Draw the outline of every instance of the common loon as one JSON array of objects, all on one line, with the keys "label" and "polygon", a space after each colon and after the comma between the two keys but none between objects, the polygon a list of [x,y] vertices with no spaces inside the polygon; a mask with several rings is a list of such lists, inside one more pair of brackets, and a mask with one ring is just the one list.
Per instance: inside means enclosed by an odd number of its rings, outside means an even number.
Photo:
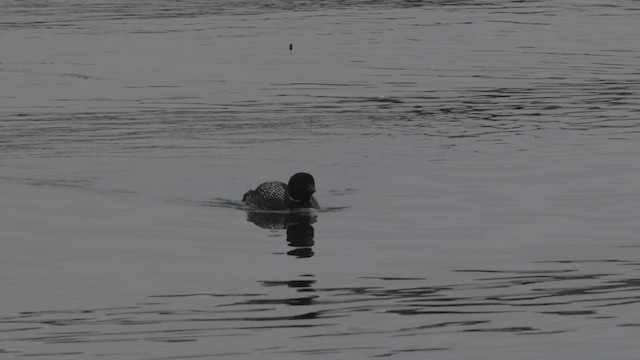
[{"label": "common loon", "polygon": [[250,190],[244,194],[242,201],[252,207],[262,210],[281,210],[307,208],[321,209],[316,199],[312,196],[315,191],[315,182],[313,177],[307,173],[296,173],[290,179],[288,184],[278,181],[271,181],[262,183],[254,190]]}]

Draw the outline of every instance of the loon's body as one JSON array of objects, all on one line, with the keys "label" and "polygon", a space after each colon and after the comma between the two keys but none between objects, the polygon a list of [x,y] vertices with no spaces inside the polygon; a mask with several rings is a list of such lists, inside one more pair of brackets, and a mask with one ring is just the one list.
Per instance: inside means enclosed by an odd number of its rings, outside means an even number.
[{"label": "loon's body", "polygon": [[315,183],[313,177],[306,173],[297,173],[291,177],[288,184],[278,181],[271,181],[260,184],[255,190],[250,190],[244,194],[242,201],[252,207],[262,210],[283,210],[307,208],[311,208],[320,209],[318,202],[312,195],[315,191]]}]

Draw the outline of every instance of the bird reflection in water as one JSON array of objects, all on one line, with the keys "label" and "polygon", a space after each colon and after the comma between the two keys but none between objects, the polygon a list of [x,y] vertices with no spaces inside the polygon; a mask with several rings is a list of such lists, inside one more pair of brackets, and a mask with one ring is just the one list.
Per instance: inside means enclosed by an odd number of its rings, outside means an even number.
[{"label": "bird reflection in water", "polygon": [[312,257],[314,254],[311,248],[314,244],[315,228],[311,225],[317,221],[317,215],[307,211],[279,212],[251,211],[247,213],[247,220],[264,229],[286,229],[288,245],[295,248],[287,252],[288,255],[294,256],[300,258],[305,258]]},{"label": "bird reflection in water", "polygon": [[[294,280],[274,281],[260,281],[261,285],[267,287],[274,287],[283,286],[295,290],[297,296],[287,297],[288,298],[268,299],[264,300],[265,303],[273,304],[274,303],[284,304],[292,306],[299,306],[314,305],[318,296],[314,287],[316,280],[312,279],[298,279]],[[296,316],[295,319],[303,319],[316,318],[319,313],[315,312]],[[314,275],[305,274],[300,276],[304,277],[313,277]]]}]

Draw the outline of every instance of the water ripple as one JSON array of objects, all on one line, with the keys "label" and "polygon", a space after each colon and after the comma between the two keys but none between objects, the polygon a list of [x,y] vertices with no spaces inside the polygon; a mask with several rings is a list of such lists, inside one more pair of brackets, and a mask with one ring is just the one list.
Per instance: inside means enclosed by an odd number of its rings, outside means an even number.
[{"label": "water ripple", "polygon": [[[583,331],[577,324],[586,322],[611,327],[630,327],[638,325],[607,312],[610,308],[632,305],[640,301],[640,283],[632,273],[619,274],[613,270],[636,262],[606,260],[538,262],[539,265],[554,265],[551,269],[521,270],[464,269],[457,272],[471,276],[467,282],[436,285],[425,279],[368,277],[359,278],[360,286],[324,287],[310,274],[297,279],[259,281],[256,293],[230,293],[208,292],[181,294],[151,295],[152,302],[117,308],[25,312],[0,318],[0,342],[63,344],[142,341],[180,343],[206,340],[219,337],[245,337],[288,329],[298,329],[288,333],[289,339],[299,341],[299,346],[282,346],[270,349],[253,349],[253,352],[268,354],[286,353],[305,354],[325,351],[344,355],[361,353],[362,347],[325,347],[330,338],[358,338],[374,335],[380,339],[376,348],[366,347],[374,356],[383,357],[404,352],[449,351],[448,347],[433,346],[401,349],[390,347],[385,338],[421,336],[455,332],[463,333],[494,332],[534,336]],[[605,265],[610,272],[594,273],[581,268],[593,264]],[[558,316],[584,319],[571,324],[544,319]],[[359,321],[364,313],[371,320],[380,325],[373,327]],[[413,327],[397,317],[411,317],[419,321]],[[229,354],[239,350],[228,347]]]},{"label": "water ripple", "polygon": [[[640,80],[630,79],[618,81],[596,81],[576,84],[572,83],[545,84],[530,88],[469,89],[452,98],[430,97],[379,98],[343,97],[323,100],[329,107],[321,106],[322,114],[318,114],[318,103],[271,103],[214,107],[206,110],[178,110],[162,109],[139,112],[117,113],[7,116],[0,125],[0,148],[6,156],[41,156],[45,157],[121,155],[140,155],[145,152],[170,151],[177,157],[182,151],[190,154],[205,153],[218,149],[238,149],[262,142],[289,142],[302,132],[308,141],[331,142],[351,138],[386,138],[390,136],[464,138],[482,140],[493,138],[503,140],[519,135],[533,136],[547,130],[570,131],[585,135],[604,136],[636,136],[640,131],[640,121],[636,118],[640,108],[635,100],[640,94]],[[273,116],[264,116],[274,110]]]},{"label": "water ripple", "polygon": [[149,2],[141,6],[135,3],[124,3],[120,1],[68,1],[63,3],[29,2],[12,0],[3,3],[3,15],[12,20],[2,23],[3,28],[28,27],[58,28],[81,27],[85,24],[92,21],[110,21],[130,19],[144,19],[189,18],[216,15],[250,15],[280,12],[312,11],[330,9],[374,8],[382,9],[389,8],[411,8],[425,6],[463,6],[474,7],[488,5],[501,2],[485,1],[418,0],[398,0],[381,2],[368,0],[359,0],[337,1],[333,0],[317,1],[297,1],[293,2],[284,0],[266,1],[248,0],[220,1],[192,0],[176,2],[168,0]]}]

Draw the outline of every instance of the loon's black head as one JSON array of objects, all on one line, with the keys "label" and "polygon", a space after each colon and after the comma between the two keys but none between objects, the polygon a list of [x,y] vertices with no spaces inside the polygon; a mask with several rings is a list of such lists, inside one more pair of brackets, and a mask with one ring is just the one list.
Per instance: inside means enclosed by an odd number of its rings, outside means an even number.
[{"label": "loon's black head", "polygon": [[287,186],[290,197],[294,200],[307,202],[310,201],[312,194],[315,193],[315,183],[314,179],[310,174],[306,173],[295,173],[290,179]]}]

